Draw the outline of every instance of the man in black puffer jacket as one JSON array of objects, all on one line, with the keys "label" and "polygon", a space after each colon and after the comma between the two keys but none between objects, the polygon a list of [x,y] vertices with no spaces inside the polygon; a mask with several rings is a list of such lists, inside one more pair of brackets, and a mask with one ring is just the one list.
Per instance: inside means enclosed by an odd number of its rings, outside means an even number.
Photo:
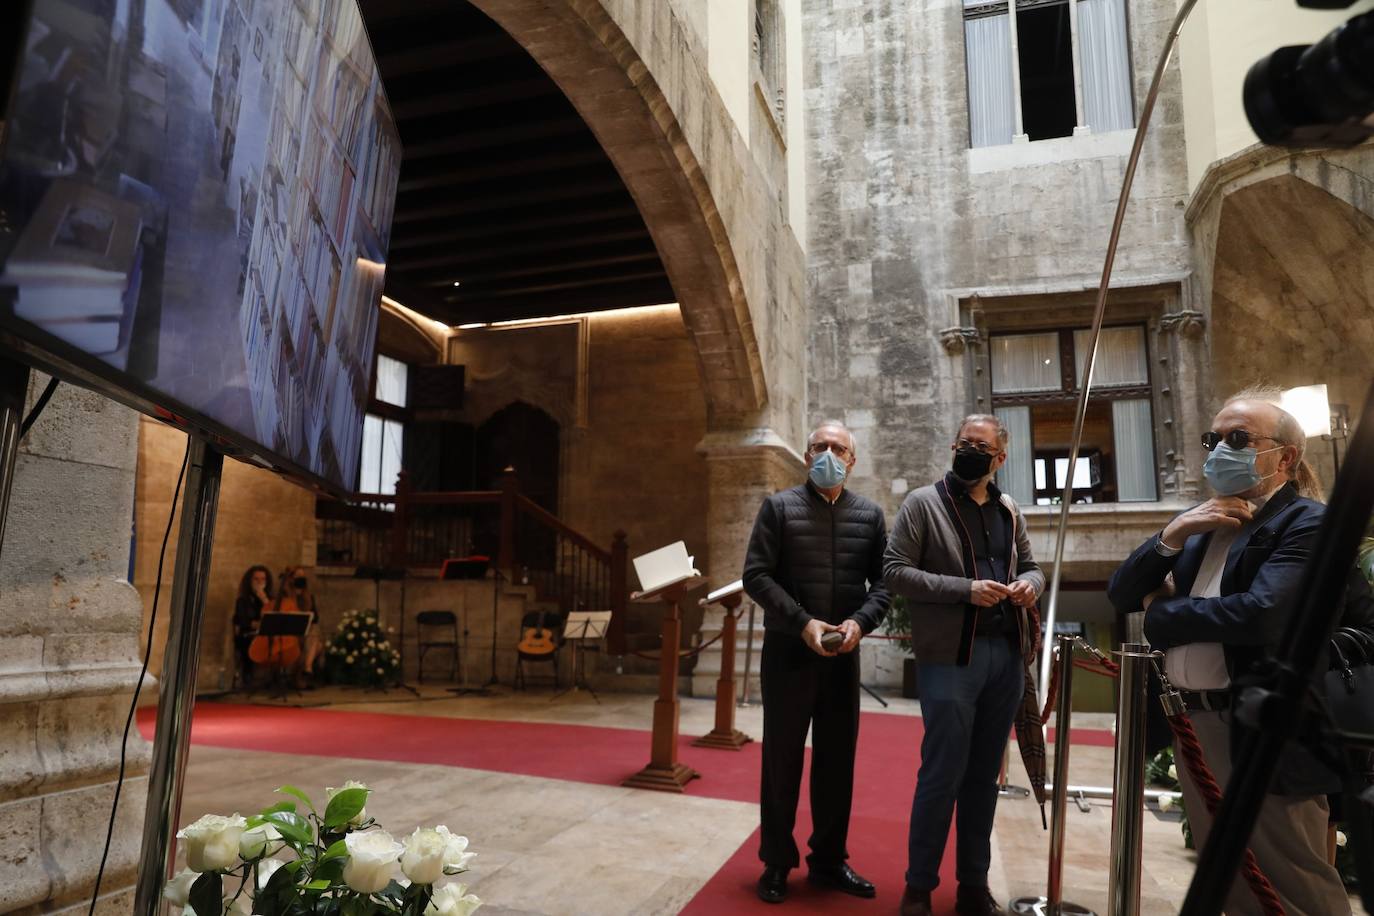
[{"label": "man in black puffer jacket", "polygon": [[761,858],[766,867],[756,889],[762,900],[776,904],[785,898],[787,873],[800,864],[793,833],[808,727],[813,727],[810,795],[813,824],[808,862],[810,880],[860,897],[875,897],[874,886],[850,869],[846,846],[859,718],[859,639],[880,624],[891,601],[882,581],[886,532],[883,512],[874,502],[845,490],[844,483],[856,460],[852,434],[839,422],[825,422],[808,438],[809,481],[766,498],[751,534],[743,577],[745,590],[764,611],[766,633],[762,651],[761,673],[764,708],[761,802]]}]

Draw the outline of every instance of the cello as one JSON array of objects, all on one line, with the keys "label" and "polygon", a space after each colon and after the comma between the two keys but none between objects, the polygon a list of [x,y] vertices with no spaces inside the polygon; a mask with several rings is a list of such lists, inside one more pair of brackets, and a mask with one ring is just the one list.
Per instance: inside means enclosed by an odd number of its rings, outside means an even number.
[{"label": "cello", "polygon": [[[277,668],[289,668],[295,665],[301,654],[301,640],[294,637],[271,636],[257,635],[249,645],[248,656],[256,664]],[[264,613],[308,613],[299,610],[294,599],[288,596],[278,598],[270,611],[264,607]]]}]

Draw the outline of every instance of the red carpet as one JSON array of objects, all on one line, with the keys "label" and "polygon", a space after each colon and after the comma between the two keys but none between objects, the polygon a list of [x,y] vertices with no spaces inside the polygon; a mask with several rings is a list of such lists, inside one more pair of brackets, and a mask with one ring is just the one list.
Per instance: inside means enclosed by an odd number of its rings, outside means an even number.
[{"label": "red carpet", "polygon": [[[192,744],[259,751],[447,765],[613,786],[648,761],[648,732],[586,726],[209,703],[197,705],[192,728]],[[864,712],[861,724],[849,842],[852,866],[879,886],[877,900],[862,900],[811,887],[804,880],[805,866],[793,873],[786,913],[895,913],[905,869],[907,827],[919,760],[920,718]],[[686,794],[752,803],[757,801],[760,746],[756,740],[739,753],[691,747],[691,736],[682,737],[678,757],[704,775],[688,785]],[[778,913],[778,909],[758,900],[752,890],[760,870],[757,830],[698,893],[684,912],[693,914]],[[936,907],[952,910],[954,888],[952,849],[947,849]],[[811,825],[805,780],[795,829],[803,858]],[[1112,746],[1111,734],[1100,730],[1076,730],[1074,744]],[[156,711],[147,707],[139,712],[140,731],[151,740]],[[366,744],[357,743],[359,733],[372,736]]]}]

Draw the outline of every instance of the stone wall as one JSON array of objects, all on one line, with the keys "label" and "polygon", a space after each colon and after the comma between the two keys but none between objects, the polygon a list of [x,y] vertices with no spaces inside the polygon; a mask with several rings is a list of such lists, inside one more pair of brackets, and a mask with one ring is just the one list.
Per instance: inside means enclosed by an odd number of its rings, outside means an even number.
[{"label": "stone wall", "polygon": [[[939,332],[970,325],[968,303],[979,297],[1046,295],[1041,318],[1054,322],[1056,297],[1096,287],[1133,130],[969,150],[963,23],[960,4],[948,0],[849,2],[806,2],[808,152],[811,160],[808,266],[811,299],[809,417],[838,416],[854,429],[859,451],[853,486],[893,511],[907,488],[923,485],[945,469],[953,422],[974,407],[980,380],[965,347],[942,347]],[[1186,304],[1189,245],[1181,212],[1187,189],[1176,64],[1167,77],[1135,184],[1116,265],[1114,286],[1173,283]],[[1175,5],[1162,0],[1131,4],[1131,48],[1137,101],[1143,97]]]},{"label": "stone wall", "polygon": [[[0,836],[6,839],[0,862],[0,912],[85,913],[103,845],[119,762],[121,733],[140,666],[139,597],[128,581],[137,433],[136,414],[96,394],[62,384],[21,447],[0,566]],[[135,733],[128,742],[128,766],[98,913],[130,913],[146,791],[149,746]],[[36,375],[30,388],[29,405],[47,379]]]}]

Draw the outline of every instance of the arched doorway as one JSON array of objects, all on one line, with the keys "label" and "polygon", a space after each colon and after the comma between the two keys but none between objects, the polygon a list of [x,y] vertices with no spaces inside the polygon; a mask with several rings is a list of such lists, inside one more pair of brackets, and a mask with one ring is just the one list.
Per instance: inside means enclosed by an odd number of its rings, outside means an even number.
[{"label": "arched doorway", "polygon": [[521,493],[555,515],[558,511],[560,424],[545,411],[524,402],[515,402],[495,413],[478,427],[476,438],[476,460],[478,487],[484,489],[499,489],[505,469],[510,466],[516,470]]}]

